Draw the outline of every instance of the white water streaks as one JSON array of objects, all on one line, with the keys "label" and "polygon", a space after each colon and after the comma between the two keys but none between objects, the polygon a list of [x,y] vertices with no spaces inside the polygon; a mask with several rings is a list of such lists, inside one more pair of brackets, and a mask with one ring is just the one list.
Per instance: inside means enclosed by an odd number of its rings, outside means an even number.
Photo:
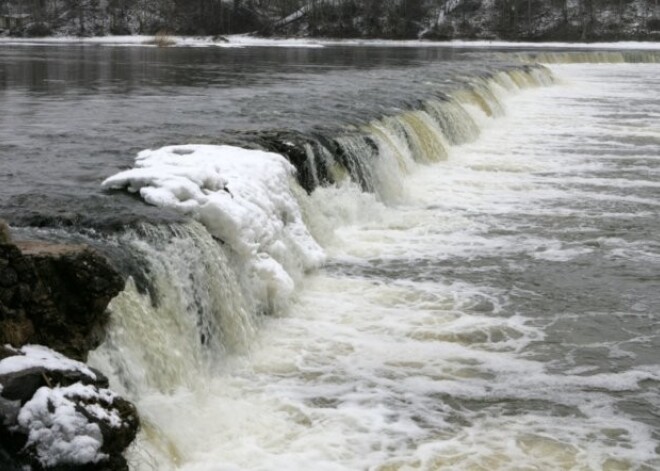
[{"label": "white water streaks", "polygon": [[[305,278],[286,316],[264,320],[248,353],[222,357],[222,370],[183,384],[134,397],[146,424],[131,458],[134,469],[233,470],[563,470],[648,470],[660,468],[657,408],[660,371],[656,361],[660,342],[657,287],[658,173],[660,103],[654,91],[660,89],[660,66],[651,63],[553,66],[558,85],[531,89],[503,100],[505,115],[488,117],[476,105],[469,108],[482,133],[474,142],[449,149],[447,161],[410,165],[403,179],[407,199],[390,207],[350,185],[318,189],[309,197],[297,193],[311,230],[329,254],[326,266]],[[117,343],[111,353],[119,357],[125,345]]]}]

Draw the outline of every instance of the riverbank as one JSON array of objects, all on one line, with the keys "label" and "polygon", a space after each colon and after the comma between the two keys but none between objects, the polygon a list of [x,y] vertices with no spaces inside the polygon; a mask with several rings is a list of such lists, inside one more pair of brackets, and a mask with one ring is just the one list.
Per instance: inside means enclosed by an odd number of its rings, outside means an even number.
[{"label": "riverbank", "polygon": [[407,0],[392,0],[385,2],[354,0],[313,1],[309,0],[274,0],[267,2],[244,2],[221,0],[182,3],[160,0],[145,3],[117,2],[68,2],[57,0],[33,5],[17,0],[7,0],[0,4],[0,30],[15,36],[37,36],[58,35],[97,36],[111,34],[147,34],[206,35],[256,33],[267,36],[305,37],[415,39],[420,38],[441,40],[462,39],[558,41],[658,40],[660,33],[660,13],[657,2],[649,0],[634,0],[604,3],[581,0],[520,2],[512,0],[485,2],[478,0],[451,0],[440,2],[414,2]]},{"label": "riverbank", "polygon": [[167,36],[167,41],[160,46],[153,35],[123,35],[116,36],[81,37],[73,36],[54,36],[35,38],[0,37],[0,45],[69,45],[73,44],[88,45],[139,47],[208,47],[231,48],[259,47],[311,48],[343,46],[390,47],[408,47],[412,48],[427,47],[513,49],[566,49],[577,50],[581,49],[596,50],[660,50],[660,41],[581,42],[544,42],[485,40],[457,40],[445,41],[423,40],[356,39],[312,38],[292,38],[288,37],[270,38],[248,35],[208,36]]}]

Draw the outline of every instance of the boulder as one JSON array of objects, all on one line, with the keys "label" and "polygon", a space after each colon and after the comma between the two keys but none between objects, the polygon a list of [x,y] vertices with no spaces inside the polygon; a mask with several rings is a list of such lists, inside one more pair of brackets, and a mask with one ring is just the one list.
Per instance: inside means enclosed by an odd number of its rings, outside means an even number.
[{"label": "boulder", "polygon": [[19,401],[22,405],[32,398],[35,392],[43,386],[53,387],[54,385],[66,387],[76,383],[80,383],[84,385],[93,385],[104,388],[108,388],[108,381],[107,377],[95,369],[89,368],[95,375],[91,375],[85,374],[76,369],[53,370],[42,366],[32,367],[2,375],[0,373],[0,384],[4,385],[0,395],[4,398],[11,401]]},{"label": "boulder", "polygon": [[140,424],[136,409],[132,404],[107,389],[108,381],[106,377],[83,363],[72,360],[43,346],[26,346],[20,349],[5,347],[0,348],[3,357],[0,362],[0,469],[66,470],[71,471],[100,470],[129,470],[123,452],[135,438]]},{"label": "boulder", "polygon": [[111,299],[124,288],[124,279],[106,258],[86,245],[68,245],[29,241],[12,241],[0,222],[0,343],[21,346],[29,343],[46,345],[72,358],[85,360],[89,351],[97,347],[103,339],[103,331],[108,319],[106,309]]}]

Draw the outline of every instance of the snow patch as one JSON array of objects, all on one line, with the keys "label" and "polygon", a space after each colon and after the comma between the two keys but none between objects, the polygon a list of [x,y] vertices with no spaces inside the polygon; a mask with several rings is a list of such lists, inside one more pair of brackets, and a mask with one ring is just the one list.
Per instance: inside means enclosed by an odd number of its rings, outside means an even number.
[{"label": "snow patch", "polygon": [[[98,425],[90,422],[76,407],[75,397],[104,400],[96,388],[78,383],[68,387],[51,389],[43,386],[34,394],[33,398],[24,405],[18,416],[18,427],[28,435],[27,447],[32,447],[41,464],[45,466],[96,463],[106,458],[105,454],[100,451],[103,444],[103,436]],[[106,418],[110,424],[121,424],[119,416]],[[101,407],[97,405],[89,411],[96,416]],[[102,411],[109,416],[110,412]]]},{"label": "snow patch", "polygon": [[11,356],[0,361],[0,375],[12,373],[36,367],[42,367],[48,370],[67,371],[79,371],[85,375],[95,380],[97,379],[96,374],[89,368],[84,363],[70,359],[46,347],[38,345],[26,345],[16,351],[23,354],[21,355]]}]

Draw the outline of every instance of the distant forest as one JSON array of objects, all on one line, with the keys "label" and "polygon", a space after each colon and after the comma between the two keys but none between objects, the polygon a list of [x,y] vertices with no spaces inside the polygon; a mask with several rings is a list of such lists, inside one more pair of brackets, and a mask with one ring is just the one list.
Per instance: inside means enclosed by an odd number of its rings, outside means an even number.
[{"label": "distant forest", "polygon": [[548,40],[571,40],[660,39],[660,12],[658,0],[0,0],[0,31],[4,34],[20,36],[41,36],[60,34],[84,36],[142,34],[221,35],[240,33],[254,33],[262,35],[384,38],[400,39],[409,38],[447,39],[462,38]]}]

